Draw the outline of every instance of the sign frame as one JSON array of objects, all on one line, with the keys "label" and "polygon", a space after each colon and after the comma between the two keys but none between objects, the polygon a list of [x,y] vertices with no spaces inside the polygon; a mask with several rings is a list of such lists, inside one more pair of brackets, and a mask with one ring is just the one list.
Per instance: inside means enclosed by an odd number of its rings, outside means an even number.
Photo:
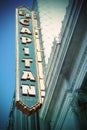
[{"label": "sign frame", "polygon": [[[41,92],[40,83],[39,71],[38,66],[37,52],[36,43],[35,29],[34,20],[34,11],[26,6],[20,6],[16,8],[16,104],[17,108],[23,112],[23,113],[27,115],[31,115],[32,114],[40,108],[42,104]],[[31,15],[32,23],[32,29],[34,41],[33,45],[34,44],[35,51],[34,49],[35,55],[36,65],[36,69],[37,79],[36,79],[38,86],[37,85],[38,93],[38,102],[32,106],[29,106],[22,101],[20,97],[20,88],[21,90],[20,85],[20,79],[21,81],[19,74],[20,70],[19,61],[19,55],[20,57],[19,50],[19,43],[20,45],[18,38],[19,40],[19,31],[18,33],[19,22],[18,13],[19,9],[21,9],[25,8],[29,10],[30,12],[31,10],[32,17]]]}]

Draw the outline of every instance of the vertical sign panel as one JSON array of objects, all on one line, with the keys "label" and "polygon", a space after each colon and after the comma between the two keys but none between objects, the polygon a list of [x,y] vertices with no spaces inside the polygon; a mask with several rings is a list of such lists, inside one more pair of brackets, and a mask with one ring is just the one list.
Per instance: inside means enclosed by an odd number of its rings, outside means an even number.
[{"label": "vertical sign panel", "polygon": [[17,108],[23,112],[24,113],[28,115],[32,114],[33,113],[39,108],[40,108],[41,104],[40,85],[39,80],[37,61],[36,46],[35,38],[34,25],[34,14],[32,10],[27,7],[23,6],[21,6],[16,9],[16,104]]}]

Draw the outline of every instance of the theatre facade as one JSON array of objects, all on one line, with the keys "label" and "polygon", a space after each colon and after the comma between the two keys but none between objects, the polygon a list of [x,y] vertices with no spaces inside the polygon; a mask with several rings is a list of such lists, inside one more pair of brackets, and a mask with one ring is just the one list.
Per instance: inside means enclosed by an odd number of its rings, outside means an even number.
[{"label": "theatre facade", "polygon": [[[17,66],[16,81],[17,79],[16,89],[13,97],[7,125],[7,130],[65,130],[87,130],[87,0],[70,0],[66,9],[66,13],[63,21],[59,39],[58,41],[54,36],[53,46],[51,50],[50,56],[46,65],[45,61],[44,52],[44,47],[43,29],[43,25],[40,19],[42,17],[40,14],[43,9],[41,5],[42,0],[34,0],[33,5],[33,9],[26,12],[27,9],[22,9],[18,13],[19,18],[17,26],[20,25],[17,38],[19,38],[18,43],[19,41],[19,47],[17,47],[17,63],[16,68]],[[32,22],[31,11],[33,15],[33,25]],[[18,53],[18,49],[20,49],[20,53]],[[55,12],[57,14],[56,9]],[[44,16],[43,19],[44,21]]]}]

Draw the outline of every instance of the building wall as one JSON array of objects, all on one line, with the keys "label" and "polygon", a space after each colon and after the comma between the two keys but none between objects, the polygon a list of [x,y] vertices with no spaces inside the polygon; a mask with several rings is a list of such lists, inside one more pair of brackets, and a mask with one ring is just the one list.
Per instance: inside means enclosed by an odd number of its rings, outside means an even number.
[{"label": "building wall", "polygon": [[[72,0],[74,1],[70,1],[63,24],[61,32],[61,44],[56,42],[54,49],[54,50],[51,54],[49,62],[51,65],[48,66],[48,68],[45,79],[46,92],[46,96],[40,113],[40,118],[42,118],[50,125],[50,129],[53,130],[67,130],[71,128],[72,129],[87,129],[86,122],[87,121],[86,117],[86,113],[87,105],[86,107],[87,102],[86,101],[87,97],[86,98],[85,93],[83,93],[83,97],[79,97],[82,93],[80,94],[79,95],[79,90],[81,90],[81,87],[83,83],[84,78],[87,72],[87,42],[86,44],[87,38],[87,27],[86,29],[87,23],[87,2],[82,0],[78,1],[79,0],[76,1]],[[78,99],[78,98],[82,98],[83,100],[79,99],[81,101],[79,106]],[[85,108],[83,106],[82,108],[82,104],[85,104]],[[84,112],[84,108],[86,112]],[[82,103],[81,102],[84,102],[86,103]]]}]

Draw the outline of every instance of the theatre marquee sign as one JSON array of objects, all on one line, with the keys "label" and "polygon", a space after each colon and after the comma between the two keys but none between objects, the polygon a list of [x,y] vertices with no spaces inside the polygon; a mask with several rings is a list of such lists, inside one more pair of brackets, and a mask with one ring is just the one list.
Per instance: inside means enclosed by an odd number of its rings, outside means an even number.
[{"label": "theatre marquee sign", "polygon": [[32,10],[25,6],[21,6],[16,9],[16,104],[17,108],[23,112],[24,113],[28,115],[30,115],[35,112],[39,107],[40,109],[41,103],[40,86],[39,80],[38,69],[37,59],[36,48],[35,36],[34,25],[34,14]]}]

